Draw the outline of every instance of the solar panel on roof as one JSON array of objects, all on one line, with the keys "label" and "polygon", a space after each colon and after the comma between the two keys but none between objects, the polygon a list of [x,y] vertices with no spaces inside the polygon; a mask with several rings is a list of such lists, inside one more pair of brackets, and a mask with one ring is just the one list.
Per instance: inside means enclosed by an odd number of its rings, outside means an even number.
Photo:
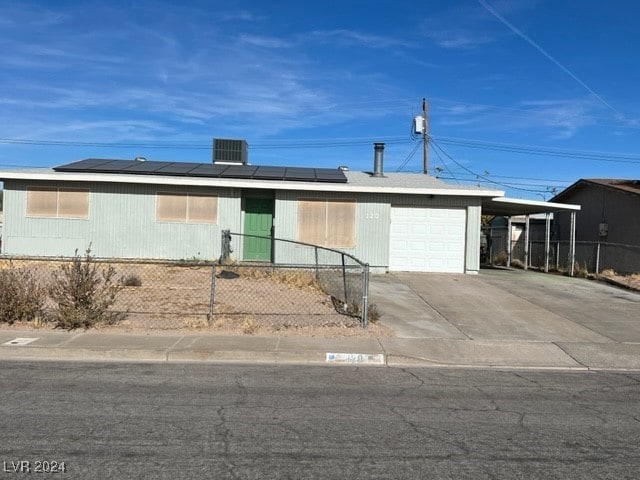
[{"label": "solar panel on roof", "polygon": [[93,172],[102,173],[124,173],[127,168],[137,165],[140,162],[134,161],[112,161],[93,167],[89,171]]},{"label": "solar panel on roof", "polygon": [[189,176],[208,177],[219,177],[222,172],[228,167],[224,165],[206,164],[200,164],[189,172]]},{"label": "solar panel on roof", "polygon": [[83,170],[88,168],[92,168],[99,165],[109,162],[111,160],[97,159],[86,159],[76,162],[56,167],[54,167],[54,170],[59,171],[68,171]]},{"label": "solar panel on roof", "polygon": [[284,167],[259,166],[253,175],[252,179],[273,180],[280,180],[284,179],[286,167]]},{"label": "solar panel on roof", "polygon": [[123,169],[123,173],[155,173],[161,168],[169,165],[169,162],[155,162],[139,161],[135,161],[135,163],[128,167]]},{"label": "solar panel on roof", "polygon": [[316,169],[316,177],[317,181],[323,182],[342,183],[348,181],[343,171],[338,169]]},{"label": "solar panel on roof", "polygon": [[156,174],[167,175],[186,175],[200,165],[196,163],[178,162],[172,162],[167,165],[163,167],[158,168],[155,172]]},{"label": "solar panel on roof", "polygon": [[291,168],[286,168],[285,179],[292,181],[315,181],[316,178],[314,169],[294,167],[289,167]]},{"label": "solar panel on roof", "polygon": [[254,173],[258,168],[254,166],[240,165],[231,165],[221,173],[221,177],[226,178],[238,178],[247,179],[252,178]]},{"label": "solar panel on roof", "polygon": [[167,176],[176,175],[194,177],[217,178],[230,178],[264,180],[275,180],[344,183],[348,180],[341,170],[336,169],[293,167],[239,165],[205,164],[189,162],[170,162],[123,160],[95,159],[87,159],[52,168],[55,171],[68,172],[130,174],[147,175],[163,175]]}]

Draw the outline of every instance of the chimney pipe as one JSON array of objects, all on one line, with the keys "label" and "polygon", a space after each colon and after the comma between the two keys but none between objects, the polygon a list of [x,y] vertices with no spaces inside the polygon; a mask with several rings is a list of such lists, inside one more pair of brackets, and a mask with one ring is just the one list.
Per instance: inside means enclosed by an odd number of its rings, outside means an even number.
[{"label": "chimney pipe", "polygon": [[383,155],[385,143],[380,142],[376,142],[374,145],[374,168],[373,177],[383,177]]}]

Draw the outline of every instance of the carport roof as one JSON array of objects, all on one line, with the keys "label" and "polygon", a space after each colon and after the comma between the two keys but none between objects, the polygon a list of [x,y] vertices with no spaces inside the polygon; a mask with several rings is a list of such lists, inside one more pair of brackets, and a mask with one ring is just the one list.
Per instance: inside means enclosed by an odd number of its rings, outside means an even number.
[{"label": "carport roof", "polygon": [[542,213],[566,211],[577,211],[581,209],[580,205],[557,203],[542,201],[518,199],[505,197],[496,197],[492,198],[484,198],[482,201],[482,213],[485,215],[506,216],[527,215]]}]

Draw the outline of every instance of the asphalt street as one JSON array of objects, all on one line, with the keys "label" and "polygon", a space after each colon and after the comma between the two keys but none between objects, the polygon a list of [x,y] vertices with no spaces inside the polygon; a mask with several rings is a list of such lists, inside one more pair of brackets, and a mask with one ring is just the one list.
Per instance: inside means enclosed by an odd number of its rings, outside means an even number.
[{"label": "asphalt street", "polygon": [[28,478],[34,476],[12,472],[18,465],[32,470],[43,462],[64,462],[66,472],[43,474],[39,478],[126,478],[305,479],[436,478],[440,479],[595,478],[635,479],[640,465],[640,373],[458,369],[227,365],[199,364],[52,363],[4,362],[0,364],[0,478]]}]

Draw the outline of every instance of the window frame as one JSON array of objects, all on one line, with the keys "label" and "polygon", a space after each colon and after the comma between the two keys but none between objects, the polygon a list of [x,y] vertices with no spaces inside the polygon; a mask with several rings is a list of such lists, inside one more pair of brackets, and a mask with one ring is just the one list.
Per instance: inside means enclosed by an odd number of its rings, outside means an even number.
[{"label": "window frame", "polygon": [[[304,243],[314,244],[329,248],[355,248],[357,244],[356,238],[357,220],[357,202],[355,198],[327,198],[299,197],[297,201],[296,230],[296,237],[297,241]],[[301,206],[302,202],[314,203],[318,205],[323,203],[324,209],[324,225],[321,243],[316,241],[321,238],[315,239],[302,236],[301,213]],[[330,243],[330,239],[336,234],[332,230],[330,222],[331,218],[335,218],[335,212],[332,213],[330,207],[332,203],[351,204],[353,215],[349,240],[345,242],[338,242]]]},{"label": "window frame", "polygon": [[[156,190],[155,215],[156,223],[165,223],[199,225],[218,225],[219,195],[215,193],[201,193],[185,191]],[[178,197],[184,198],[186,203],[185,208],[184,217],[165,218],[161,218],[159,214],[160,204],[160,198],[163,196]],[[190,211],[190,198],[194,197],[212,199],[215,203],[213,214],[214,219],[205,219],[198,215],[195,220],[191,218]]]},{"label": "window frame", "polygon": [[[25,213],[25,217],[30,218],[64,219],[67,220],[88,220],[90,217],[90,195],[91,191],[89,188],[75,187],[40,186],[36,185],[26,186]],[[55,202],[55,211],[51,211],[44,213],[35,213],[30,210],[30,197],[33,192],[54,193],[56,197]],[[61,193],[83,193],[86,200],[86,209],[84,204],[81,209],[84,212],[78,215],[74,214],[67,214],[61,211]]]}]

